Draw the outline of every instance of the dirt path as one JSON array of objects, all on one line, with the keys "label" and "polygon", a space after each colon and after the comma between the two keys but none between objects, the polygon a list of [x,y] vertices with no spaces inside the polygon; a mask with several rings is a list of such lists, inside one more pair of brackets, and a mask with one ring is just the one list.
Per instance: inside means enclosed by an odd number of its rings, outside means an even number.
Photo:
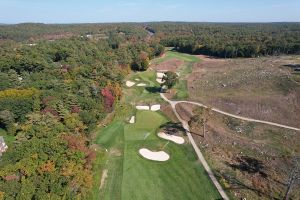
[{"label": "dirt path", "polygon": [[182,123],[183,127],[186,131],[186,133],[199,159],[206,171],[213,183],[217,189],[221,196],[224,200],[229,200],[229,199],[222,187],[214,175],[211,169],[205,159],[199,148],[196,144],[190,132],[188,123],[180,117],[175,107],[177,103],[181,103],[176,101],[171,101],[165,97],[166,96],[162,93],[160,93],[160,96],[171,105],[172,108],[174,113],[180,122]]}]

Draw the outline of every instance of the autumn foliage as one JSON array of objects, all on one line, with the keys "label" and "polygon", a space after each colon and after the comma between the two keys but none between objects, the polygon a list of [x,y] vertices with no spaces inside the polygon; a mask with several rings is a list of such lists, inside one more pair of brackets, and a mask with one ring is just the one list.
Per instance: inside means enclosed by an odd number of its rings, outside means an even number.
[{"label": "autumn foliage", "polygon": [[115,99],[115,97],[113,95],[112,91],[107,87],[106,87],[102,89],[101,92],[101,93],[104,98],[104,104],[106,111],[110,112],[112,111]]}]

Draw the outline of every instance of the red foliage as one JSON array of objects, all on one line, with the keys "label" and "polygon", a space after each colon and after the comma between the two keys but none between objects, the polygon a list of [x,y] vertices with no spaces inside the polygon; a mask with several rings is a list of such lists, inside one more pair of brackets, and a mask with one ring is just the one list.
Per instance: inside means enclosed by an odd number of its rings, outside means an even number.
[{"label": "red foliage", "polygon": [[43,109],[42,112],[43,114],[50,113],[54,116],[59,117],[59,113],[57,111],[50,107],[47,107]]},{"label": "red foliage", "polygon": [[115,101],[115,97],[114,97],[112,92],[109,88],[105,87],[107,88],[103,88],[101,91],[102,96],[104,97],[104,101],[105,109],[108,111],[112,111],[114,102]]},{"label": "red foliage", "polygon": [[3,178],[7,181],[19,180],[20,177],[16,175],[12,174],[14,175],[8,175]]},{"label": "red foliage", "polygon": [[68,143],[68,148],[75,151],[80,151],[84,153],[85,154],[86,166],[89,166],[96,157],[96,152],[88,148],[85,143],[86,142],[86,138],[84,136],[68,135],[67,135],[63,137]]},{"label": "red foliage", "polygon": [[79,106],[72,106],[71,109],[71,113],[79,113],[81,110]]}]

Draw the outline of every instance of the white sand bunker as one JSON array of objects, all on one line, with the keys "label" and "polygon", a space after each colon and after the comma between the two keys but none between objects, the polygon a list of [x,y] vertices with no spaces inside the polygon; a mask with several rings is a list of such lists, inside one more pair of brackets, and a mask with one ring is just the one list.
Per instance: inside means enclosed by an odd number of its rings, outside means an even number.
[{"label": "white sand bunker", "polygon": [[151,111],[156,111],[160,110],[161,106],[158,104],[156,105],[152,105],[151,107]]},{"label": "white sand bunker", "polygon": [[161,79],[157,78],[156,81],[161,84],[162,83],[163,83],[166,82]]},{"label": "white sand bunker", "polygon": [[157,72],[157,78],[158,78],[162,79],[165,74],[160,72]]},{"label": "white sand bunker", "polygon": [[164,133],[165,132],[161,132],[157,134],[159,135],[158,136],[161,138],[172,141],[173,142],[178,144],[182,144],[186,141],[183,140],[185,139],[179,136],[176,136]]},{"label": "white sand bunker", "polygon": [[156,152],[148,150],[148,149],[143,148],[139,150],[139,153],[145,158],[149,160],[158,161],[165,161],[169,160],[170,156],[165,152],[164,151],[160,151]]},{"label": "white sand bunker", "polygon": [[140,81],[140,79],[138,78],[136,78],[135,81]]},{"label": "white sand bunker", "polygon": [[126,85],[127,87],[131,87],[136,84],[135,83],[135,82],[130,81],[126,81]]},{"label": "white sand bunker", "polygon": [[129,122],[130,124],[134,124],[135,122],[135,116],[132,116]]},{"label": "white sand bunker", "polygon": [[136,109],[139,110],[150,110],[150,107],[148,106],[136,106]]},{"label": "white sand bunker", "polygon": [[162,83],[165,82],[161,79],[163,78],[165,74],[160,72],[157,72],[157,76],[156,80],[158,83]]},{"label": "white sand bunker", "polygon": [[140,87],[146,86],[146,84],[144,83],[140,83],[136,85]]}]

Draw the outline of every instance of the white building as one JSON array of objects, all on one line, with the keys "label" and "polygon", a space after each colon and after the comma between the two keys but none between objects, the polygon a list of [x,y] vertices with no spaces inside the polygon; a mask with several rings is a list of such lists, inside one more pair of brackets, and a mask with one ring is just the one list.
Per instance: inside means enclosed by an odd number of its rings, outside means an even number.
[{"label": "white building", "polygon": [[1,135],[0,137],[0,157],[2,154],[3,153],[8,149],[8,146],[5,144],[4,139]]}]

